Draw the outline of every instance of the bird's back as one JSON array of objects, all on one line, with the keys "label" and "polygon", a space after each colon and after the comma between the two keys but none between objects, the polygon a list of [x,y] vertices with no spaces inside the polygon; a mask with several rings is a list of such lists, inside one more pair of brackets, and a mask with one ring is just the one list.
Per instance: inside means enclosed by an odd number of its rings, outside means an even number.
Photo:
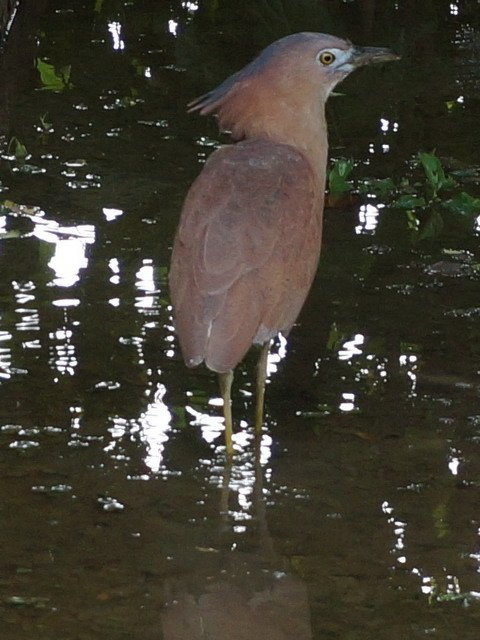
[{"label": "bird's back", "polygon": [[264,140],[249,140],[216,150],[209,159],[187,195],[174,243],[170,277],[170,285],[176,328],[185,362],[189,366],[196,366],[203,361],[212,370],[222,372],[232,369],[243,357],[253,343],[264,343],[279,332],[287,334],[296,319],[309,290],[317,267],[320,250],[324,184],[320,184],[306,157],[293,147]]}]

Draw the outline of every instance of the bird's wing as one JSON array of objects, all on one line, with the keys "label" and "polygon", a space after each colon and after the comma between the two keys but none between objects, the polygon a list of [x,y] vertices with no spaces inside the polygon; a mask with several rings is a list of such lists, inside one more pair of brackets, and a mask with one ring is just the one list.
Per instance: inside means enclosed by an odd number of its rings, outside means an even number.
[{"label": "bird's wing", "polygon": [[[295,320],[310,286],[318,259],[320,245],[321,205],[318,186],[309,163],[303,155],[292,147],[263,141],[249,141],[219,149],[212,155],[187,195],[174,243],[170,277],[170,285],[177,332],[187,365],[194,366],[204,360],[211,369],[221,372],[230,369],[243,357],[255,338],[265,330],[265,340],[283,328],[288,330]],[[304,266],[302,254],[306,246],[311,247]]]}]

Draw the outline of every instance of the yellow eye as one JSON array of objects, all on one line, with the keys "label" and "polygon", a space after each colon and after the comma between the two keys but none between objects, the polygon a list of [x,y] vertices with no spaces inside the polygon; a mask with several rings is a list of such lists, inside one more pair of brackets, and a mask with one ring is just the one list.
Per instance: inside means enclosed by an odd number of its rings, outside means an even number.
[{"label": "yellow eye", "polygon": [[323,51],[319,56],[319,60],[323,65],[328,66],[332,64],[335,60],[335,56],[332,52],[328,51]]}]

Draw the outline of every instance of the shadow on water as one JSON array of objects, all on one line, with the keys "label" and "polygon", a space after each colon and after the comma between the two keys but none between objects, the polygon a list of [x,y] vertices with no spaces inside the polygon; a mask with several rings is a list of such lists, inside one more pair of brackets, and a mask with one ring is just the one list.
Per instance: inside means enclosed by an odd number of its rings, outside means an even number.
[{"label": "shadow on water", "polygon": [[447,222],[441,234],[424,242],[412,242],[412,218],[371,195],[348,210],[327,210],[321,266],[309,300],[287,344],[280,340],[270,356],[265,429],[260,444],[253,438],[252,356],[238,370],[234,405],[237,455],[231,469],[225,467],[220,403],[214,377],[205,371],[185,371],[175,342],[167,286],[170,247],[184,194],[210,152],[221,142],[213,122],[185,114],[185,103],[234,71],[275,38],[299,30],[320,30],[346,36],[361,44],[389,45],[403,53],[401,64],[361,72],[346,81],[329,105],[331,154],[355,159],[357,176],[401,179],[414,153],[435,148],[447,165],[466,170],[465,188],[478,197],[479,17],[476,1],[328,2],[267,0],[131,1],[22,2],[0,62],[0,543],[0,638],[130,639],[261,638],[477,638],[480,625],[479,481],[479,222]]},{"label": "shadow on water", "polygon": [[235,504],[230,504],[230,489],[237,481],[235,471],[229,464],[224,470],[220,490],[219,544],[212,548],[196,548],[201,552],[185,574],[165,581],[165,608],[162,614],[162,630],[164,639],[225,638],[244,640],[255,637],[282,639],[297,638],[303,640],[312,639],[307,585],[292,571],[286,558],[276,552],[268,528],[263,487],[262,440],[255,441],[252,470],[247,463],[241,469],[241,482],[244,486],[249,475],[253,481],[251,495],[241,490],[238,495],[251,502],[251,513],[255,526],[250,534],[248,548],[238,551],[235,533],[246,532],[247,526],[234,524]]}]

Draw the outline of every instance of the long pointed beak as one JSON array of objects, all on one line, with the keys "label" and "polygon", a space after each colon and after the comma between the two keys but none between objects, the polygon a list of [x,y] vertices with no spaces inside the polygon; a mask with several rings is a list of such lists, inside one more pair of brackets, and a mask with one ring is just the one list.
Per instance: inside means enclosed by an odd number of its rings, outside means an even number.
[{"label": "long pointed beak", "polygon": [[392,50],[387,48],[367,47],[355,47],[352,56],[348,62],[354,66],[358,67],[370,64],[391,61],[399,60],[401,57]]}]

